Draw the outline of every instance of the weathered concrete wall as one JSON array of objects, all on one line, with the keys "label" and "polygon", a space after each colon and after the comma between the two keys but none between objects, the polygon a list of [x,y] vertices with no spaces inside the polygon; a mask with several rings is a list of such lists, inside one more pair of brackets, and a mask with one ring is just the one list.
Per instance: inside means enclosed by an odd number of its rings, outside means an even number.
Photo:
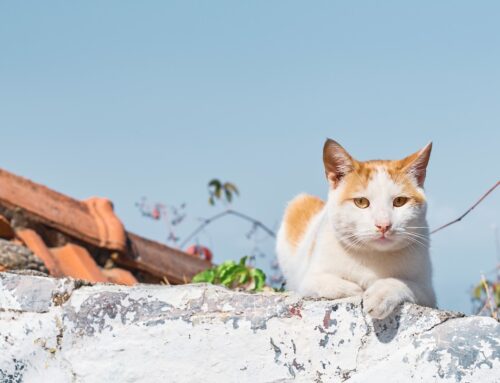
[{"label": "weathered concrete wall", "polygon": [[0,382],[284,382],[288,381],[321,382],[349,381],[356,382],[457,381],[499,382],[500,378],[500,325],[493,319],[477,317],[463,317],[459,314],[428,309],[409,304],[385,321],[375,322],[363,315],[360,300],[303,300],[293,295],[235,293],[222,288],[204,285],[190,285],[174,287],[141,285],[132,288],[107,285],[79,286],[73,281],[2,273],[0,277]]}]

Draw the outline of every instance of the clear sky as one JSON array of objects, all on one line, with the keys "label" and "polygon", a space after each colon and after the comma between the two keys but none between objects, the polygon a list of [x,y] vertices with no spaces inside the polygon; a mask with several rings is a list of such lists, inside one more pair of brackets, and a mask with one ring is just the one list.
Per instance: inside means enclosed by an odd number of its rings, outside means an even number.
[{"label": "clear sky", "polygon": [[[212,176],[237,183],[243,194],[233,207],[256,216],[275,229],[287,200],[302,191],[325,197],[327,189],[321,161],[322,144],[327,136],[339,141],[359,159],[404,157],[432,140],[435,144],[428,173],[429,222],[434,227],[456,217],[498,179],[500,130],[500,7],[499,1],[341,2],[335,1],[117,1],[0,2],[0,166],[80,199],[95,195],[110,197],[128,229],[161,241],[165,240],[165,226],[142,217],[134,205],[142,196],[174,205],[186,202],[190,218],[180,229],[180,235],[195,227],[198,217],[207,217],[218,210],[207,205],[206,183]],[[433,236],[432,253],[439,304],[442,308],[470,311],[468,288],[479,279],[480,272],[492,269],[496,262],[494,227],[498,223],[500,195],[498,191],[462,222]],[[215,225],[198,240],[212,247],[216,261],[243,256],[253,245],[244,237],[249,226],[230,218]],[[272,240],[260,243],[265,252],[272,253]]]}]

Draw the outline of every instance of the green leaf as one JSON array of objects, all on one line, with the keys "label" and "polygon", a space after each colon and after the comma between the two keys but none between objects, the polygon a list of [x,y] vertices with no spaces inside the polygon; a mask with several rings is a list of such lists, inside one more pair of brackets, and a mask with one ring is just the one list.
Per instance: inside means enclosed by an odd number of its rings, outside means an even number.
[{"label": "green leaf", "polygon": [[217,179],[213,179],[208,183],[208,187],[213,187],[215,189],[220,189],[222,186],[221,182]]},{"label": "green leaf", "polygon": [[224,269],[219,276],[220,282],[222,285],[226,286],[230,286],[235,279],[236,278],[236,274],[239,270],[239,265],[234,264]]},{"label": "green leaf", "polygon": [[219,274],[225,270],[225,269],[230,268],[235,265],[236,265],[236,262],[233,260],[229,260],[225,261],[216,267],[216,270],[219,275],[221,275]]},{"label": "green leaf", "polygon": [[232,195],[230,191],[226,189],[224,189],[226,199],[230,204],[232,201]]},{"label": "green leaf", "polygon": [[479,299],[481,298],[481,294],[483,290],[483,288],[482,284],[479,284],[474,288],[473,293],[473,297],[477,299]]},{"label": "green leaf", "polygon": [[224,189],[228,190],[233,193],[237,195],[239,195],[239,191],[237,187],[233,183],[227,182],[224,185]]},{"label": "green leaf", "polygon": [[246,269],[240,273],[239,272],[239,276],[238,283],[241,285],[245,284],[249,282],[251,277],[248,269]]},{"label": "green leaf", "polygon": [[192,282],[197,283],[203,282],[222,285],[229,288],[238,288],[238,287],[247,289],[253,285],[252,291],[261,291],[265,285],[266,277],[265,273],[261,270],[256,268],[252,268],[246,265],[249,256],[244,256],[237,262],[233,260],[228,260],[217,266],[211,268],[199,273],[193,277]]},{"label": "green leaf", "polygon": [[214,192],[214,195],[219,199],[221,198],[222,188],[218,187],[220,188],[216,188]]},{"label": "green leaf", "polygon": [[250,274],[254,281],[255,288],[252,290],[257,291],[261,291],[265,284],[266,277],[265,273],[261,270],[256,268],[254,268],[250,270]]},{"label": "green leaf", "polygon": [[244,266],[245,266],[248,259],[248,256],[245,256],[241,258],[239,262],[239,265]]},{"label": "green leaf", "polygon": [[228,260],[230,261],[226,261],[216,267],[215,270],[216,271],[217,279],[219,279],[225,275],[229,269],[230,269],[236,265],[236,263],[232,260]]},{"label": "green leaf", "polygon": [[207,269],[195,275],[192,279],[192,283],[214,283],[215,279],[215,270],[211,269]]},{"label": "green leaf", "polygon": [[208,188],[211,189],[210,192],[212,201],[210,202],[212,205],[215,203],[214,196],[218,199],[220,199],[222,191],[223,186],[221,182],[217,179],[212,179],[208,184]]}]

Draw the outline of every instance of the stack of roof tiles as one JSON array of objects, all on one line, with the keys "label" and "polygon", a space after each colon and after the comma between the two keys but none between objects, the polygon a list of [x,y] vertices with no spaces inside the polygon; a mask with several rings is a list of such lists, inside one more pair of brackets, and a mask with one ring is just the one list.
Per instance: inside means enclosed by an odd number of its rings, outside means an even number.
[{"label": "stack of roof tiles", "polygon": [[[56,277],[67,276],[92,282],[106,282],[130,285],[140,282],[157,283],[163,281],[174,284],[185,283],[191,280],[192,276],[210,266],[209,262],[157,242],[151,241],[126,231],[122,223],[114,213],[111,201],[96,197],[83,201],[78,201],[40,185],[0,169],[0,238],[12,241],[28,248],[41,260],[50,274]],[[8,269],[8,265],[2,265],[0,259],[0,271]]]}]

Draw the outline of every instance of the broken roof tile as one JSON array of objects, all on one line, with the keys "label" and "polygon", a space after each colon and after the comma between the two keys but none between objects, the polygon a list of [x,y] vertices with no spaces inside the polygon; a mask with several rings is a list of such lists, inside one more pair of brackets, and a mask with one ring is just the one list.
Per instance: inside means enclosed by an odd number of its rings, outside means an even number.
[{"label": "broken roof tile", "polygon": [[[34,216],[42,223],[82,241],[87,242],[93,245],[119,251],[125,251],[125,233],[120,221],[115,217],[110,203],[101,201],[81,202],[54,191],[46,187],[0,169],[0,204],[14,208],[19,207]],[[116,232],[124,231],[120,234]]]},{"label": "broken roof tile", "polygon": [[103,269],[102,271],[104,275],[108,278],[110,282],[117,284],[132,286],[138,283],[137,279],[133,275],[132,273],[128,271],[121,268],[113,268],[109,269]]},{"label": "broken roof tile", "polygon": [[42,260],[50,273],[52,275],[56,277],[61,277],[65,275],[62,271],[57,258],[47,247],[42,239],[34,230],[28,229],[20,229],[16,231],[16,234],[27,247],[37,256]]},{"label": "broken roof tile", "polygon": [[63,273],[68,276],[78,279],[85,280],[91,282],[108,282],[107,277],[102,272],[86,249],[80,246],[73,244],[68,244],[64,246],[50,249],[57,259]]}]

